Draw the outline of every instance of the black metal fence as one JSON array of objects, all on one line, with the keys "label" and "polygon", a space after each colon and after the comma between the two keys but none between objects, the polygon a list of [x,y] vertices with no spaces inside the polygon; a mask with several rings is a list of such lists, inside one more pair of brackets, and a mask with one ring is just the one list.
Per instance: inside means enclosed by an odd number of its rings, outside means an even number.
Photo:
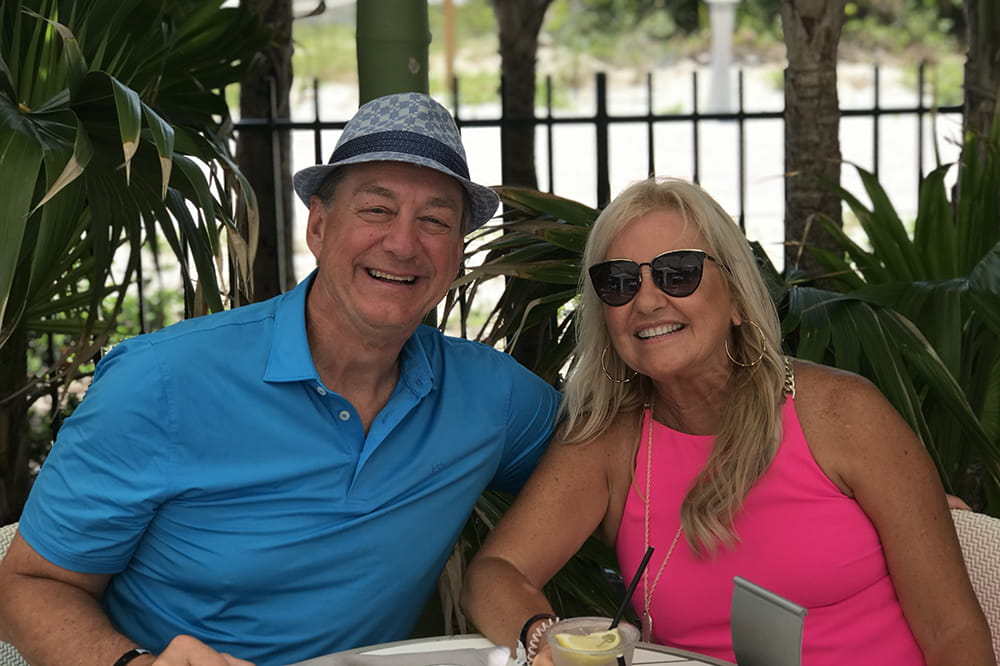
[{"label": "black metal fence", "polygon": [[[707,163],[730,160],[734,198],[727,207],[745,230],[747,224],[746,207],[748,188],[748,137],[763,123],[783,123],[783,110],[756,111],[747,109],[744,97],[744,72],[737,72],[736,110],[729,113],[702,112],[699,107],[699,78],[697,72],[691,73],[691,110],[683,113],[656,113],[653,77],[647,74],[645,85],[646,112],[617,114],[610,111],[612,96],[605,73],[595,75],[593,115],[560,115],[553,101],[554,91],[551,77],[544,81],[545,109],[533,118],[516,118],[503,115],[485,119],[466,114],[456,81],[451,92],[450,106],[463,133],[482,128],[496,130],[496,159],[500,160],[499,128],[528,123],[537,127],[536,140],[540,167],[539,180],[547,184],[543,189],[566,196],[555,187],[560,169],[578,172],[581,168],[592,169],[594,188],[592,204],[606,203],[612,195],[612,152],[619,148],[613,134],[616,127],[639,126],[645,138],[643,151],[625,145],[629,160],[641,164],[639,177],[656,173],[668,173],[701,182]],[[923,175],[928,139],[940,142],[944,133],[928,120],[952,117],[960,128],[962,107],[927,105],[925,92],[925,66],[919,65],[913,106],[882,106],[879,67],[873,67],[873,103],[865,108],[841,108],[843,119],[861,118],[870,123],[871,150],[865,168],[879,176],[884,166],[882,127],[887,118],[911,117],[916,120],[912,141],[916,152],[907,168],[911,169],[914,194]],[[241,119],[235,127],[274,132],[288,131],[310,137],[311,155],[299,156],[300,166],[324,162],[347,121],[321,118],[319,83],[313,82],[313,120],[295,121],[273,118]],[[558,129],[566,126],[592,129],[593,159],[586,164],[560,162],[560,151],[566,150],[557,139]],[[657,150],[656,134],[669,126],[688,135],[688,147],[683,151],[666,150],[670,153],[684,152],[691,162],[681,168],[673,153],[667,167],[663,152]],[[704,135],[710,123],[722,123],[736,132],[731,155],[704,154]],[[137,294],[139,331],[146,331],[144,310],[146,305],[141,271]],[[53,438],[58,427],[57,403],[54,386],[49,415]],[[904,170],[896,154],[890,162],[896,177]],[[50,364],[56,353],[50,337],[48,353]],[[769,147],[783,156],[783,143]],[[776,266],[781,264],[781,254],[775,253]],[[282,220],[279,224],[294,224],[295,220]],[[190,314],[185,298],[185,317]],[[343,109],[346,117],[354,109]],[[280,179],[277,168],[270,170]],[[776,205],[783,210],[783,200]]]},{"label": "black metal fence", "polygon": [[[597,73],[594,79],[594,113],[590,115],[563,115],[555,109],[552,78],[544,80],[544,108],[534,117],[510,117],[501,112],[494,118],[481,118],[466,114],[460,94],[460,81],[454,82],[449,106],[467,138],[470,130],[486,128],[496,129],[496,161],[503,159],[499,146],[499,128],[529,124],[536,126],[536,150],[541,188],[566,197],[555,185],[562,170],[568,170],[594,182],[592,205],[603,205],[612,197],[612,152],[626,150],[634,168],[644,163],[644,170],[632,178],[667,173],[702,183],[706,165],[727,162],[730,196],[723,203],[746,230],[747,223],[748,169],[748,138],[761,127],[779,125],[782,137],[762,148],[779,156],[783,165],[783,110],[751,110],[745,100],[743,70],[736,73],[735,110],[731,112],[702,111],[699,107],[699,77],[696,71],[691,74],[690,110],[682,113],[664,113],[654,110],[654,76],[645,76],[645,112],[616,114],[609,111],[615,92],[609,90],[607,74]],[[872,67],[872,104],[861,108],[842,108],[842,138],[851,119],[865,119],[869,126],[864,132],[870,133],[870,154],[854,161],[878,177],[888,165],[895,180],[908,171],[912,174],[913,210],[918,184],[928,168],[929,141],[937,145],[950,139],[940,127],[941,119],[949,119],[952,130],[961,127],[962,106],[936,106],[928,101],[925,64],[918,65],[912,105],[890,106],[883,105],[880,67]],[[296,134],[309,133],[312,153],[301,165],[325,162],[346,121],[321,118],[319,83],[313,83],[313,120],[301,121],[271,118],[239,120],[237,128],[289,130]],[[580,160],[560,164],[560,152],[567,149],[556,141],[561,127],[592,127],[593,156],[589,166],[580,164]],[[666,159],[662,148],[657,150],[656,134],[669,131],[674,138],[678,131],[687,134],[686,144],[681,151],[690,161],[686,166],[677,164],[677,153]],[[889,159],[885,154],[883,127],[904,118],[913,119],[912,139],[903,155],[898,131],[894,133]],[[713,146],[711,155],[705,155],[706,131],[732,131],[731,153],[723,155]],[[617,128],[632,127],[627,146],[617,145],[613,135]],[[644,150],[634,145],[635,128],[644,128]],[[779,168],[778,181],[785,171]],[[589,175],[580,169],[593,169]],[[717,196],[716,188],[706,185]]]}]

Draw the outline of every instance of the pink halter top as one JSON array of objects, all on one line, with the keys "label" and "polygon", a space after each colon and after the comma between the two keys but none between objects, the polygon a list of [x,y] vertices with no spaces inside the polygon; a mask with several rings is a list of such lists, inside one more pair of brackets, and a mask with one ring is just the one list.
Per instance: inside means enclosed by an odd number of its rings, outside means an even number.
[{"label": "pink halter top", "polygon": [[[877,531],[859,505],[841,492],[816,464],[799,424],[792,397],[787,398],[782,410],[784,435],[774,461],[749,494],[734,524],[740,541],[731,549],[722,546],[714,559],[698,560],[682,536],[655,586],[650,606],[653,641],[735,662],[730,636],[729,620],[734,576],[738,574],[808,609],[804,627],[803,666],[904,666],[925,661],[904,617],[888,573]],[[650,587],[679,526],[679,506],[691,483],[706,461],[715,437],[683,434],[653,421],[649,544],[656,548],[648,565]],[[637,485],[646,497],[647,436],[650,414],[646,410],[633,484],[628,494],[616,546],[623,579],[631,580],[645,551],[644,502],[636,490]],[[641,580],[631,601],[639,615],[643,612],[644,585]]]}]

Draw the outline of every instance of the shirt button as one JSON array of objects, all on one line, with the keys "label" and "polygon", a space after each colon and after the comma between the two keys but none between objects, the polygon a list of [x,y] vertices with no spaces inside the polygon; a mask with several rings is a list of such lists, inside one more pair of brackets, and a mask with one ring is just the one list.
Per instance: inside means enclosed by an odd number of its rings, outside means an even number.
[{"label": "shirt button", "polygon": [[328,393],[324,387],[317,385],[316,387],[316,391],[320,396],[324,396]]},{"label": "shirt button", "polygon": [[341,410],[338,415],[339,419],[342,421],[348,421],[351,417],[350,412],[346,410]]}]

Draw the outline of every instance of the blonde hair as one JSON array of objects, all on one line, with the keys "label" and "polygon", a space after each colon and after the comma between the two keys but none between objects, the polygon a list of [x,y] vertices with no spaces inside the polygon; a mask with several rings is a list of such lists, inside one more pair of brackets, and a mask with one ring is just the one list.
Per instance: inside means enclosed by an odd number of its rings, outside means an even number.
[{"label": "blonde hair", "polygon": [[633,374],[613,348],[606,324],[603,307],[588,279],[586,268],[605,259],[610,242],[629,224],[650,212],[673,209],[699,230],[708,245],[705,249],[721,263],[730,293],[744,324],[730,329],[729,349],[733,357],[748,363],[764,352],[759,362],[748,368],[734,366],[729,385],[729,403],[709,457],[681,505],[681,518],[688,543],[699,556],[714,555],[720,543],[731,547],[737,540],[732,524],[747,494],[772,461],[781,435],[781,412],[785,374],[778,317],[745,236],[726,212],[699,186],[674,178],[650,178],[630,186],[610,203],[599,216],[590,231],[582,259],[580,303],[576,313],[577,347],[564,387],[562,438],[569,442],[587,441],[604,433],[618,412],[637,410],[652,400],[653,390],[651,379],[640,374],[624,384],[611,381],[606,374],[623,380]]}]

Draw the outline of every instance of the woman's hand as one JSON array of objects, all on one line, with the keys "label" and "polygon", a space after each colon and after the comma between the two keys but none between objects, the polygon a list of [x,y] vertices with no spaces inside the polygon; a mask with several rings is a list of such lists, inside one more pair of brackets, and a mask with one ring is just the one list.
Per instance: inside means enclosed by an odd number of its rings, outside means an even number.
[{"label": "woman's hand", "polygon": [[236,658],[227,653],[220,653],[197,639],[187,635],[179,635],[173,639],[164,651],[152,662],[152,666],[254,666],[251,662]]},{"label": "woman's hand", "polygon": [[553,666],[553,660],[550,647],[547,643],[542,645],[537,654],[531,663],[531,666]]},{"label": "woman's hand", "polygon": [[972,511],[971,507],[963,500],[959,497],[948,494],[946,496],[949,509],[956,509]]}]

